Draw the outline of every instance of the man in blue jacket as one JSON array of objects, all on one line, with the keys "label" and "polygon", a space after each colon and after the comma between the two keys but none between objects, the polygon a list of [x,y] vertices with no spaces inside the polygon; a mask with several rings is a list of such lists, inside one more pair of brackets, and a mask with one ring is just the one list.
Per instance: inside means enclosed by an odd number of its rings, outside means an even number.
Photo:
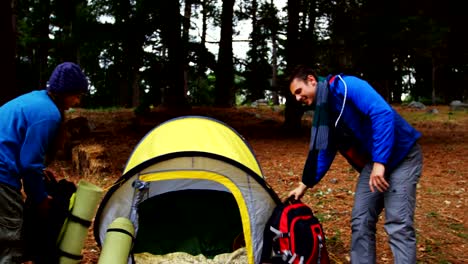
[{"label": "man in blue jacket", "polygon": [[66,62],[57,66],[50,77],[46,90],[33,91],[13,99],[0,107],[0,235],[0,263],[22,263],[24,251],[22,237],[24,203],[21,191],[23,186],[28,199],[32,205],[37,207],[41,213],[46,214],[52,199],[46,191],[44,179],[45,160],[46,154],[53,150],[60,136],[62,124],[64,120],[64,112],[71,107],[77,106],[80,102],[80,96],[88,91],[88,80],[78,65],[70,62]]},{"label": "man in blue jacket", "polygon": [[337,152],[341,153],[360,174],[357,182],[351,223],[352,232],[351,251],[351,263],[376,263],[375,236],[378,217],[385,207],[385,229],[389,237],[389,241],[395,263],[416,263],[416,238],[414,226],[414,217],[416,197],[416,187],[422,171],[422,156],[421,149],[417,141],[422,135],[413,128],[365,81],[356,77],[343,75],[328,76],[326,80],[320,81],[314,71],[306,66],[299,66],[292,74],[290,80],[290,91],[296,99],[304,104],[315,106],[309,153],[305,164],[301,183],[288,194],[299,200],[307,190],[317,184],[327,172]]}]

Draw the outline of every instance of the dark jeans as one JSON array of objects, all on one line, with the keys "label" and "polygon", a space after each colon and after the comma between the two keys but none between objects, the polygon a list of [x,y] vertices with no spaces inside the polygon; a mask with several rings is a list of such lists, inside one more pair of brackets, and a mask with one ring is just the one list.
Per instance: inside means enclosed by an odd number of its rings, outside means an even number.
[{"label": "dark jeans", "polygon": [[8,185],[0,183],[0,264],[9,263],[21,263],[23,255],[22,239],[23,215],[24,202],[21,193]]}]

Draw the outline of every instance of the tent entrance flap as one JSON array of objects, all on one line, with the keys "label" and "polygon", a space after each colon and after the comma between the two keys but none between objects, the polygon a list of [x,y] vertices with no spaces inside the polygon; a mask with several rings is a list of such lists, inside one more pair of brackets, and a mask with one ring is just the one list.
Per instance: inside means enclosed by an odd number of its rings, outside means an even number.
[{"label": "tent entrance flap", "polygon": [[152,197],[139,204],[138,208],[139,220],[137,233],[133,253],[140,253],[146,252],[156,255],[162,255],[174,252],[184,252],[194,255],[202,254],[210,259],[219,254],[232,252],[236,249],[234,243],[242,234],[242,224],[239,210],[234,196],[229,192],[210,190],[181,190],[166,193]]}]

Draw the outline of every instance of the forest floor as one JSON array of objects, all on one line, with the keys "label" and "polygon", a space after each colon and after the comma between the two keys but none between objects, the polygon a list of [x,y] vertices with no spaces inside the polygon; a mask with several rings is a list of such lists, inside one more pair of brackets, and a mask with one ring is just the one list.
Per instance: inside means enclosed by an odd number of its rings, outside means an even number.
[{"label": "forest floor", "polygon": [[[283,114],[268,107],[242,107],[229,109],[201,108],[194,107],[190,112],[178,113],[170,113],[161,109],[155,109],[144,117],[136,118],[131,110],[106,110],[96,111],[77,109],[69,114],[70,118],[81,116],[88,118],[92,128],[92,133],[80,143],[90,145],[97,144],[105,148],[105,158],[109,165],[106,170],[96,174],[85,175],[73,169],[69,161],[55,161],[51,167],[59,176],[77,182],[81,179],[92,182],[106,190],[121,176],[124,166],[132,151],[143,136],[153,128],[162,122],[176,116],[188,114],[210,116],[226,123],[240,133],[251,146],[259,162],[266,180],[280,198],[285,198],[288,192],[294,188],[300,179],[309,144],[310,116],[303,116],[304,130],[294,136],[282,130]],[[468,113],[464,111],[451,112],[447,106],[435,106],[439,113],[435,115],[424,110],[415,110],[399,106],[394,106],[413,126],[424,134],[420,142],[423,150],[424,164],[422,176],[418,185],[415,223],[418,244],[417,255],[418,263],[468,263],[468,206],[467,185],[468,175]],[[303,201],[310,205],[323,224],[327,239],[327,246],[333,263],[349,263],[350,233],[350,218],[354,195],[354,187],[358,175],[341,156],[337,156],[329,172],[322,181],[304,196]],[[377,230],[377,263],[393,263],[392,255],[383,225],[384,217],[382,213]],[[100,250],[96,244],[91,227],[84,249],[84,263],[97,263]]]}]

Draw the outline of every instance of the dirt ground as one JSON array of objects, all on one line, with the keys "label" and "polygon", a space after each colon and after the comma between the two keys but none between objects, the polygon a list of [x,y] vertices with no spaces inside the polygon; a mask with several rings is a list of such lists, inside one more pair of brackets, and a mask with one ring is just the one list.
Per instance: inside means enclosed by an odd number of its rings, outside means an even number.
[{"label": "dirt ground", "polygon": [[[136,145],[147,132],[162,122],[176,116],[189,114],[213,117],[224,122],[239,132],[252,147],[262,169],[267,182],[282,199],[296,185],[301,175],[308,148],[310,120],[310,115],[303,118],[304,130],[294,136],[284,131],[281,126],[283,120],[282,113],[267,106],[256,108],[246,107],[227,109],[193,108],[191,112],[177,113],[169,113],[161,109],[156,109],[143,117],[136,118],[131,110],[94,111],[78,109],[67,114],[72,118],[80,116],[88,118],[91,128],[91,133],[80,141],[81,145],[89,146],[98,145],[104,148],[105,155],[100,157],[108,166],[97,173],[86,174],[73,168],[70,161],[55,161],[51,167],[59,176],[77,182],[81,179],[89,181],[105,189],[109,188],[120,176],[127,159]],[[439,113],[431,114],[424,110],[416,110],[395,106],[398,111],[424,135],[420,141],[424,156],[424,169],[418,188],[415,221],[418,245],[418,263],[468,263],[467,203],[468,149],[468,113],[464,111],[450,112],[447,106],[435,106]],[[350,233],[350,217],[357,174],[345,161],[341,156],[337,156],[331,170],[317,186],[307,192],[302,200],[310,205],[323,224],[327,238],[327,246],[333,263],[349,263]],[[383,215],[379,222],[377,234],[377,255],[378,263],[394,263],[383,225]],[[90,230],[84,249],[84,263],[97,263],[100,251]]]}]

